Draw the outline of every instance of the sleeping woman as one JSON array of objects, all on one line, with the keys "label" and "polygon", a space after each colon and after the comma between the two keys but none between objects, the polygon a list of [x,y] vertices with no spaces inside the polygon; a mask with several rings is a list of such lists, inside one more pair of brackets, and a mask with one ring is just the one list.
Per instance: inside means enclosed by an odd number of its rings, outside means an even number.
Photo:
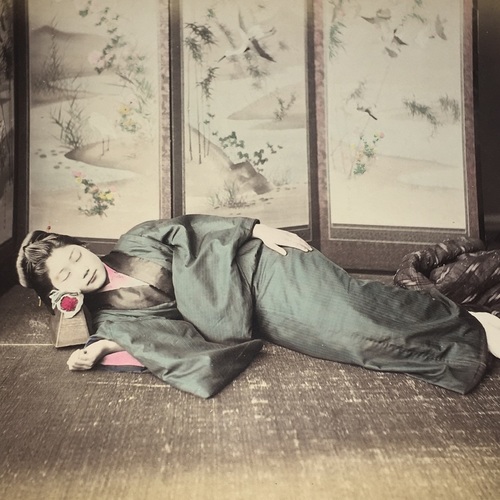
[{"label": "sleeping woman", "polygon": [[20,283],[35,290],[41,299],[52,308],[50,297],[63,293],[82,293],[93,318],[92,343],[74,352],[67,362],[71,370],[88,370],[107,353],[126,350],[159,378],[178,389],[206,398],[219,392],[251,363],[266,341],[318,358],[357,365],[373,370],[403,373],[444,388],[464,394],[472,390],[482,378],[491,352],[498,357],[500,350],[500,319],[486,313],[471,313],[438,293],[432,295],[354,278],[294,234],[265,226],[255,219],[218,217],[205,215],[188,215],[168,220],[149,221],[138,225],[123,235],[108,255],[99,258],[74,237],[37,231],[28,234],[20,248],[17,264]]}]

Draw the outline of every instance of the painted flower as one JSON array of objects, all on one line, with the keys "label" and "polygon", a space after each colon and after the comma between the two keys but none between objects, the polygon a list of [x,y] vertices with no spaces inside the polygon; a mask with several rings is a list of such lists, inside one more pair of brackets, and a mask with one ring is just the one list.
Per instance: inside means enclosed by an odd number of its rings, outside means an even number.
[{"label": "painted flower", "polygon": [[62,292],[58,290],[53,290],[48,297],[50,297],[53,309],[57,309],[62,313],[64,317],[70,318],[74,316],[79,312],[83,305],[83,294],[74,292]]},{"label": "painted flower", "polygon": [[119,113],[120,114],[124,116],[130,114],[131,112],[131,108],[128,106],[124,104],[122,104],[119,109],[118,111]]}]

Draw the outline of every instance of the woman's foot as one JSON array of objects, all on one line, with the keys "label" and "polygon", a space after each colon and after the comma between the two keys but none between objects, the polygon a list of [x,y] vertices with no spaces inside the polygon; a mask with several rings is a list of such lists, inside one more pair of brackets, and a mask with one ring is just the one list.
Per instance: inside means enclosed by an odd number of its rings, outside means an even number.
[{"label": "woman's foot", "polygon": [[469,311],[481,324],[485,331],[487,339],[488,349],[495,357],[500,358],[500,318],[490,313],[484,312],[475,312]]}]

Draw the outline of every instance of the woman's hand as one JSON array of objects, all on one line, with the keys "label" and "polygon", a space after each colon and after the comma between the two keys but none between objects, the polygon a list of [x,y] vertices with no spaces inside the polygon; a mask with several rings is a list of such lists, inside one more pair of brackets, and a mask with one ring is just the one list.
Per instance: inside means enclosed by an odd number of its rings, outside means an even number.
[{"label": "woman's hand", "polygon": [[102,339],[104,340],[99,340],[82,349],[77,350],[73,352],[67,362],[69,369],[73,371],[90,370],[97,361],[107,354],[123,350],[119,345],[112,341]]},{"label": "woman's hand", "polygon": [[287,253],[283,247],[291,247],[306,252],[312,251],[313,249],[309,244],[297,235],[287,231],[274,228],[261,224],[255,224],[252,235],[255,238],[259,239],[269,248],[282,255],[286,255]]}]

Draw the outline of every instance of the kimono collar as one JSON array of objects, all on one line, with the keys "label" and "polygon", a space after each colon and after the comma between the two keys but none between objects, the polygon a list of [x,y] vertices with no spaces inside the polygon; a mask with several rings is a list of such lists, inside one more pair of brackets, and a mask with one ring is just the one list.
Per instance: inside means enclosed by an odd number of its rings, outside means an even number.
[{"label": "kimono collar", "polygon": [[169,263],[165,262],[165,267],[153,261],[129,255],[119,251],[113,251],[101,259],[105,264],[119,272],[140,280],[156,288],[165,292],[173,298],[174,294],[171,269],[167,268]]}]

